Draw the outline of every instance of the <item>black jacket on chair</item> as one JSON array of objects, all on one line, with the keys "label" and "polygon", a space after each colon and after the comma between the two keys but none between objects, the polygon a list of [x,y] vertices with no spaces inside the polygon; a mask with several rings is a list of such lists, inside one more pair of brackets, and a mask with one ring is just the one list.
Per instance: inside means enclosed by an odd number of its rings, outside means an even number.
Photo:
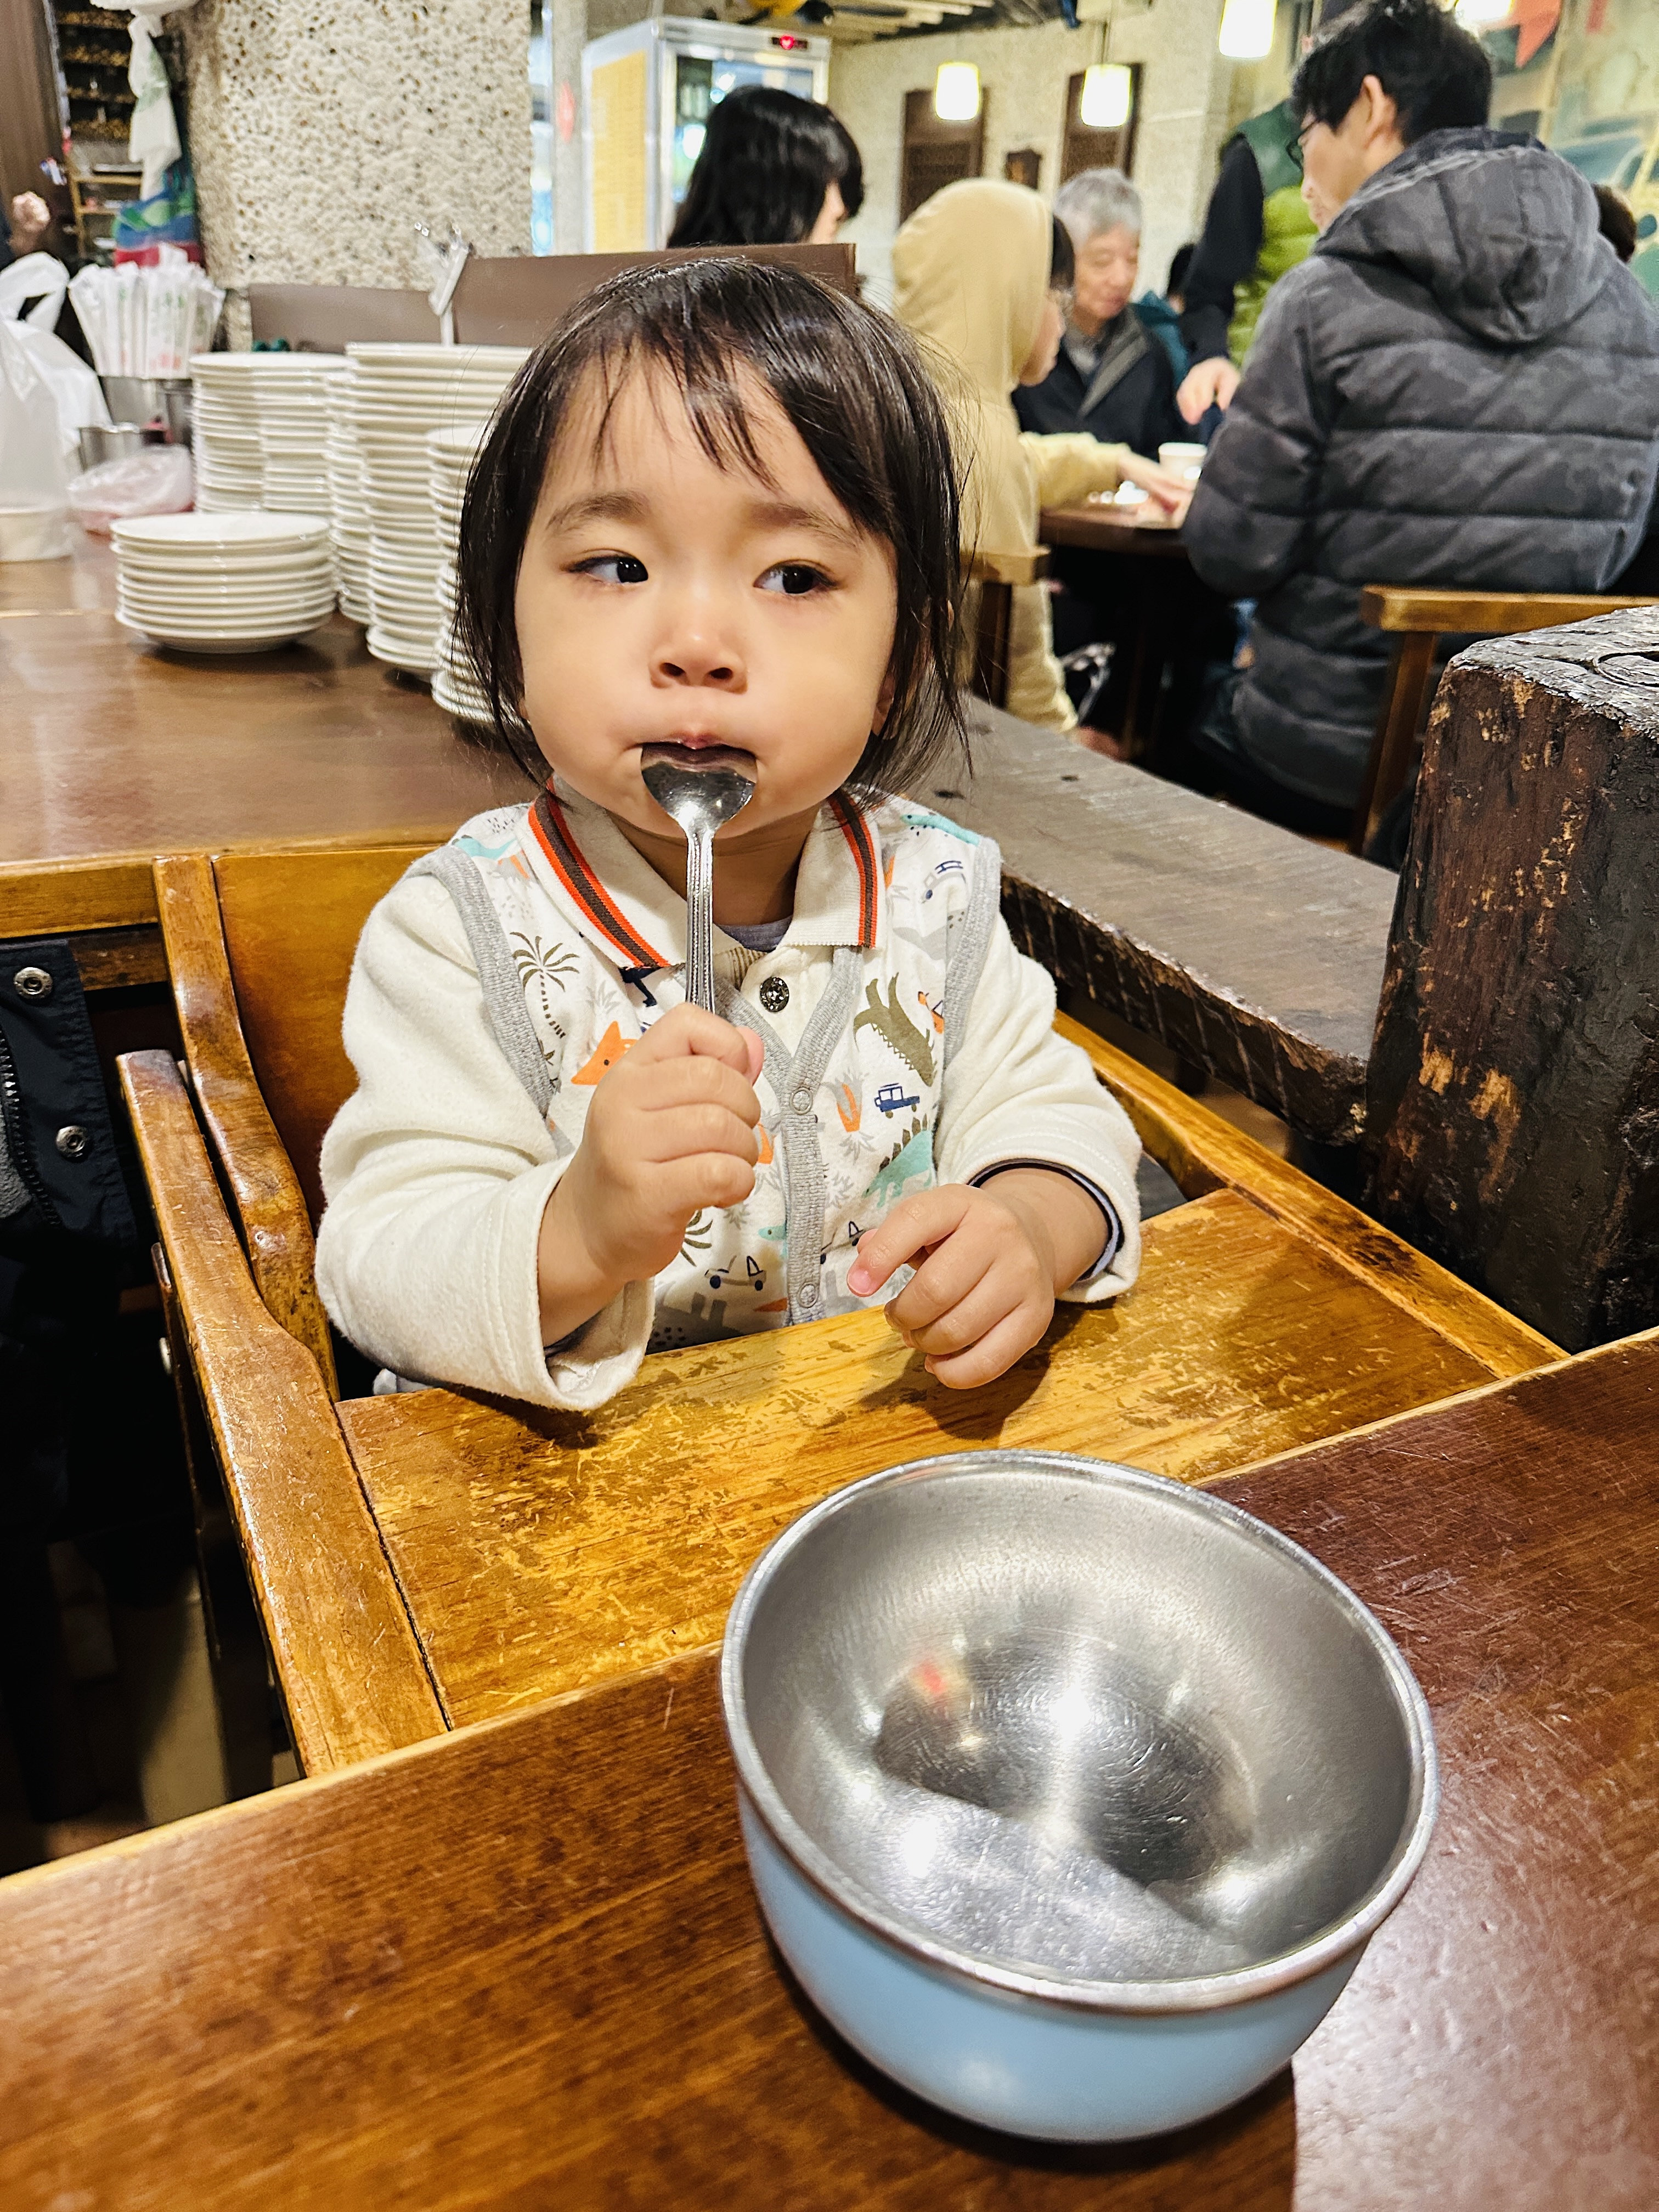
[{"label": "black jacket on chair", "polygon": [[1140,455],[1155,459],[1160,442],[1192,441],[1195,434],[1184,422],[1175,404],[1176,380],[1166,347],[1142,323],[1131,304],[1103,334],[1097,366],[1086,376],[1082,362],[1086,352],[1069,330],[1062,340],[1054,368],[1041,385],[1016,389],[1013,404],[1023,430],[1046,434],[1089,433],[1105,443],[1125,444]]},{"label": "black jacket on chair", "polygon": [[1356,803],[1372,739],[1391,641],[1360,622],[1359,592],[1368,584],[1559,592],[1599,592],[1626,568],[1641,544],[1659,470],[1659,311],[1599,234],[1593,190],[1578,172],[1530,137],[1483,128],[1432,131],[1368,180],[1339,212],[1309,257],[1270,294],[1243,380],[1208,457],[1182,532],[1195,570],[1218,592],[1256,600],[1253,665],[1238,685],[1233,714],[1238,741],[1259,769],[1291,791],[1340,807]]}]

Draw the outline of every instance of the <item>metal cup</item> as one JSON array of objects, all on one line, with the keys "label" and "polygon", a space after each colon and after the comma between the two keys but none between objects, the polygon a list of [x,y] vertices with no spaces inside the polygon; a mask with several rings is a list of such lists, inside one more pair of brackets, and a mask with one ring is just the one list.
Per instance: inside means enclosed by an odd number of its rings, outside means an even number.
[{"label": "metal cup", "polygon": [[147,441],[143,427],[131,422],[118,422],[110,427],[93,425],[82,428],[78,434],[79,459],[83,471],[106,462],[126,459],[141,453]]}]

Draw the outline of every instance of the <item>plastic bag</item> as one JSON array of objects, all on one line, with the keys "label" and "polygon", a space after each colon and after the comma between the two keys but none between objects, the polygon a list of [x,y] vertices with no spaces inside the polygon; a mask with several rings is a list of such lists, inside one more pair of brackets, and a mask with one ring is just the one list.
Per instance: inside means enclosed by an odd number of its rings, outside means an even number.
[{"label": "plastic bag", "polygon": [[38,365],[33,341],[45,335],[0,320],[0,560],[47,558],[68,554],[71,547],[67,507],[67,471],[58,404],[53,389]]},{"label": "plastic bag", "polygon": [[15,259],[0,271],[0,319],[21,319],[35,328],[52,333],[55,329],[70,283],[70,275],[64,263],[45,252],[33,252]]},{"label": "plastic bag", "polygon": [[100,465],[84,472],[69,487],[68,502],[82,527],[89,532],[107,535],[112,521],[146,515],[181,512],[191,507],[193,496],[193,476],[190,453],[181,447],[157,445],[131,457]]}]

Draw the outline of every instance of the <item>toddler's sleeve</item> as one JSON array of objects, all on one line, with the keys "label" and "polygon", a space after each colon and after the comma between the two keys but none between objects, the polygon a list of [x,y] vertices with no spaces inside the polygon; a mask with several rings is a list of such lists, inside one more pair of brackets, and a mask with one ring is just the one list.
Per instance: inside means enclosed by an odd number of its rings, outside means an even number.
[{"label": "toddler's sleeve", "polygon": [[358,946],[346,1002],[343,1037],[360,1085],[328,1130],[320,1164],[327,1207],[318,1235],[317,1279],[329,1316],[358,1349],[409,1379],[457,1383],[535,1403],[580,1410],[601,1404],[633,1377],[643,1356],[651,1328],[651,1285],[634,1285],[550,1356],[540,1342],[538,1251],[543,1212],[573,1152],[545,1124],[490,1030],[482,989],[464,927],[446,888],[432,878],[405,878],[373,911]]},{"label": "toddler's sleeve", "polygon": [[1134,1282],[1141,1250],[1135,1173],[1141,1146],[1122,1107],[1097,1080],[1085,1052],[1054,1033],[1055,990],[1048,971],[1017,951],[1003,920],[997,915],[973,998],[960,1015],[963,1029],[945,1073],[935,1151],[939,1182],[978,1183],[999,1169],[1023,1165],[1052,1168],[1070,1175],[1108,1204],[1116,1224],[1115,1249],[1109,1227],[1103,1264],[1060,1295],[1085,1303],[1109,1297]]}]

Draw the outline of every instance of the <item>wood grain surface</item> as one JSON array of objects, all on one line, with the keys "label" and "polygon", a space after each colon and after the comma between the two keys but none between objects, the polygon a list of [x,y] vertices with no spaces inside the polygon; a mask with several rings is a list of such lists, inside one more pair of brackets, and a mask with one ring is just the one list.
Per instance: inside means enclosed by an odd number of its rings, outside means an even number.
[{"label": "wood grain surface", "polygon": [[240,1019],[255,1072],[315,1223],[323,1211],[319,1157],[323,1139],[341,1103],[356,1090],[356,1077],[343,1048],[340,1023],[358,937],[369,910],[428,846],[391,842],[337,853],[252,852],[223,854],[214,864],[219,905]]},{"label": "wood grain surface", "polygon": [[1659,1593],[1650,1534],[1659,1516],[1659,1343],[1623,1346],[1257,1470],[1223,1492],[1312,1548],[1400,1637],[1432,1705],[1443,1767],[1443,1809],[1425,1867],[1331,2014],[1281,2075],[1247,2104],[1186,2135],[1104,2151],[1044,2148],[974,2130],[890,2088],[848,2053],[791,1984],[763,1940],[741,1857],[708,1655],[0,1884],[0,2194],[15,2211],[463,2212],[463,2207],[781,2208],[796,2212],[1038,2212],[1070,2206],[1141,2212],[1647,2212],[1659,2197],[1659,2019],[1650,2000],[1659,1973]]},{"label": "wood grain surface", "polygon": [[991,1444],[1084,1451],[1195,1481],[1487,1380],[1492,1370],[1261,1207],[1224,1189],[1149,1223],[1140,1283],[1112,1306],[1062,1308],[1044,1343],[983,1391],[953,1393],[933,1379],[875,1312],[658,1356],[610,1405],[586,1417],[507,1407],[445,1389],[343,1402],[337,1413],[446,1710],[459,1726],[646,1665],[715,1638],[739,1580],[766,1541],[810,1503],[849,1480],[910,1458]]},{"label": "wood grain surface", "polygon": [[1134,519],[1144,508],[1121,508],[1103,501],[1043,510],[1039,520],[1039,537],[1044,544],[1187,562],[1188,557],[1178,529],[1160,511],[1141,521]]},{"label": "wood grain surface", "polygon": [[165,1052],[138,1052],[119,1060],[121,1079],[198,1382],[302,1766],[308,1771],[340,1765],[443,1730],[447,1720],[428,1674],[346,1451],[317,1362],[262,1305],[230,1225],[177,1066]]},{"label": "wood grain surface", "polygon": [[975,702],[972,714],[972,779],[945,777],[915,796],[1000,843],[1004,860],[1004,909],[1017,942],[1068,988],[1079,991],[1316,1138],[1350,1144],[1363,1123],[1366,1066],[1382,986],[1395,883],[1385,872],[1125,766]]},{"label": "wood grain surface", "polygon": [[1236,1189],[1282,1222],[1317,1239],[1337,1261],[1472,1354],[1495,1376],[1518,1375],[1560,1358],[1561,1349],[1349,1203],[1138,1061],[1062,1014],[1055,1020],[1058,1031],[1087,1052],[1099,1076],[1127,1109],[1146,1149],[1189,1196],[1222,1188]]},{"label": "wood grain surface", "polygon": [[[419,835],[434,823],[442,836],[479,809],[528,795],[519,771],[460,744],[427,693],[368,657],[362,632],[337,616],[302,642],[267,654],[205,658],[169,654],[148,647],[114,622],[112,556],[88,539],[70,562],[0,565],[0,928],[9,933],[81,926],[59,915],[15,921],[6,913],[10,870],[19,864],[56,863],[60,894],[65,862],[323,836],[355,842]],[[155,919],[116,907],[110,925]]]},{"label": "wood grain surface", "polygon": [[1437,634],[1514,634],[1572,623],[1615,611],[1659,605],[1654,599],[1620,595],[1561,594],[1442,590],[1424,587],[1374,586],[1362,591],[1359,610],[1363,621],[1383,631]]},{"label": "wood grain surface", "polygon": [[1659,1322],[1659,854],[1653,830],[1659,793],[1659,611],[1629,612],[1472,647],[1449,665],[1431,718],[1419,786],[1419,821],[1405,868],[1371,1071],[1368,1133],[1372,1202],[1391,1224],[1571,1350]]},{"label": "wood grain surface", "polygon": [[[266,1310],[313,1355],[331,1397],[338,1395],[330,1329],[316,1285],[314,1241],[305,1197],[250,1060],[226,951],[213,862],[206,854],[165,855],[155,862],[156,892],[178,1020],[197,1107],[235,1210],[249,1267]],[[337,1014],[331,1043],[337,1048]]]}]

